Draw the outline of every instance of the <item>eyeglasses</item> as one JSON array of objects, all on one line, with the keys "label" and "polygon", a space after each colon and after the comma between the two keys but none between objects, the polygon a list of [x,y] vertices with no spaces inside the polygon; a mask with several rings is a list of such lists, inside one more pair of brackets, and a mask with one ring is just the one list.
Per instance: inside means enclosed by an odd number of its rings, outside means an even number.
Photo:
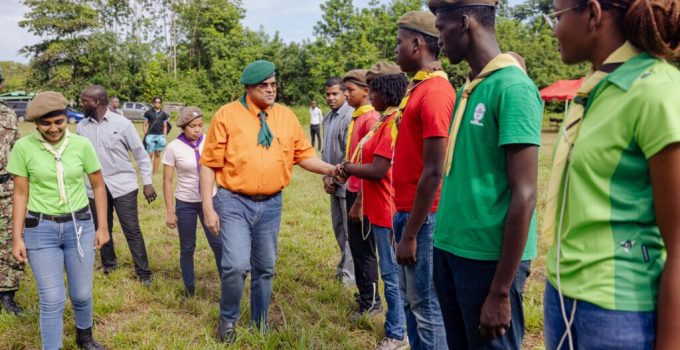
[{"label": "eyeglasses", "polygon": [[544,14],[543,17],[545,21],[551,29],[556,29],[554,28],[558,25],[560,16],[565,13],[571,11],[581,8],[582,6],[581,4],[577,4],[575,5],[558,11],[554,11],[548,14]]}]

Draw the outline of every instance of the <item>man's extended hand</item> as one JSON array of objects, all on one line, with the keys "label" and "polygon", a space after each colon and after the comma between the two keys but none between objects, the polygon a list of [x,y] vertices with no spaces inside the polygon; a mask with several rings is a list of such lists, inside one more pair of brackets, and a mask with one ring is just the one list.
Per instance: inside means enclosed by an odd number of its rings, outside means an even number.
[{"label": "man's extended hand", "polygon": [[502,337],[510,326],[511,320],[511,303],[507,294],[504,295],[497,293],[490,292],[485,301],[481,310],[479,330],[481,335],[486,338],[492,339]]},{"label": "man's extended hand", "polygon": [[336,186],[334,182],[332,177],[328,176],[324,176],[323,179],[324,189],[326,193],[330,194],[334,194],[336,190]]},{"label": "man's extended hand", "polygon": [[156,199],[157,195],[155,190],[152,184],[148,184],[143,186],[143,193],[148,203],[150,203]]},{"label": "man's extended hand", "polygon": [[404,235],[399,242],[397,246],[397,262],[401,265],[407,266],[416,264],[416,256],[417,242],[414,236],[412,239],[405,235]]}]

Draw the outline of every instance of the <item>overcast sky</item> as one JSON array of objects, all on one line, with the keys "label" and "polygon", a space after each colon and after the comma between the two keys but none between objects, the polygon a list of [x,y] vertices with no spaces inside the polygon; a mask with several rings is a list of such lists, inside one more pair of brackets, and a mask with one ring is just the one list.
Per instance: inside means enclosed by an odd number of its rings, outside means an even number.
[{"label": "overcast sky", "polygon": [[[252,29],[256,30],[263,26],[266,32],[273,34],[278,30],[282,39],[286,41],[300,41],[305,38],[311,38],[313,34],[313,26],[321,17],[320,5],[323,0],[244,0],[243,3],[246,10],[244,24]],[[28,59],[17,52],[24,46],[36,43],[38,39],[23,28],[19,27],[18,23],[22,18],[27,9],[19,0],[0,0],[0,61],[10,60],[27,63]],[[355,6],[366,7],[370,0],[354,0]],[[390,0],[381,0],[385,2]]]}]

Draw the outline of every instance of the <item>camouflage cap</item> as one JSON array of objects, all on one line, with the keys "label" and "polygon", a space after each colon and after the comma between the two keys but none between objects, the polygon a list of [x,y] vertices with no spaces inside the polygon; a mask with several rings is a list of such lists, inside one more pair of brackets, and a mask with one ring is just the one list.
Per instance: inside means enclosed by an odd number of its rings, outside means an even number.
[{"label": "camouflage cap", "polygon": [[176,124],[179,128],[183,128],[195,119],[203,117],[203,114],[200,108],[195,106],[189,106],[184,108],[183,108],[177,121]]},{"label": "camouflage cap", "polygon": [[365,69],[356,69],[348,72],[342,78],[343,82],[351,82],[364,87],[367,87],[366,76],[367,70]]},{"label": "camouflage cap", "polygon": [[62,114],[65,114],[68,103],[66,98],[60,93],[52,91],[47,91],[36,94],[27,107],[26,116],[26,121],[34,121],[46,117],[50,117]]},{"label": "camouflage cap", "polygon": [[429,0],[428,5],[429,9],[435,14],[440,13],[438,12],[448,11],[463,7],[479,6],[483,6],[494,7],[498,4],[498,0]]},{"label": "camouflage cap", "polygon": [[405,29],[417,32],[426,35],[437,38],[439,33],[435,26],[436,17],[432,13],[425,11],[409,11],[400,18],[397,23],[397,27],[400,29]]},{"label": "camouflage cap", "polygon": [[403,73],[398,65],[386,62],[379,62],[373,66],[367,71],[366,76],[366,81],[369,85],[372,80],[381,76],[392,75],[403,75]]}]

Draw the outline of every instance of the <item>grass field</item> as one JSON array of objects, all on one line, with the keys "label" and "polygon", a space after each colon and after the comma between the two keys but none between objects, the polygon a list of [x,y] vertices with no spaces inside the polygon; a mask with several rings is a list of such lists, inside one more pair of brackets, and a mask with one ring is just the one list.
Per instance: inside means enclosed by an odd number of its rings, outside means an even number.
[{"label": "grass field", "polygon": [[[357,325],[347,321],[353,299],[353,290],[344,287],[333,279],[338,256],[330,221],[328,196],[323,192],[320,177],[296,167],[291,185],[285,190],[283,217],[279,241],[279,252],[270,313],[271,332],[263,335],[246,326],[249,322],[249,292],[247,287],[244,296],[237,342],[230,348],[237,349],[372,349],[383,336],[383,318],[361,319]],[[154,281],[148,289],[135,280],[129,250],[118,224],[113,228],[120,269],[106,277],[101,271],[99,261],[95,263],[94,292],[95,337],[110,349],[215,349],[228,347],[216,341],[216,329],[219,310],[219,280],[207,242],[199,229],[195,259],[197,293],[194,299],[184,300],[180,269],[177,232],[166,228],[162,191],[162,181],[160,173],[153,179],[159,198],[149,205],[140,195],[139,207],[141,226],[145,238]],[[33,277],[28,267],[16,300],[26,310],[20,318],[0,313],[0,349],[38,349],[40,345],[38,295]],[[545,276],[545,254],[551,238],[539,237],[539,257],[533,262],[532,272],[525,289],[525,312],[527,327],[525,349],[542,348],[542,298]],[[545,131],[540,155],[539,198],[543,193],[548,179],[550,152],[555,141],[555,133]],[[75,349],[75,328],[70,304],[67,300],[64,333],[64,349]],[[21,130],[22,136],[32,132],[34,124],[22,123]],[[538,204],[539,222],[544,204],[540,197]],[[295,109],[299,116],[306,115],[301,106]],[[170,139],[178,134],[177,128],[173,128]],[[140,131],[142,124],[135,124]]]}]

